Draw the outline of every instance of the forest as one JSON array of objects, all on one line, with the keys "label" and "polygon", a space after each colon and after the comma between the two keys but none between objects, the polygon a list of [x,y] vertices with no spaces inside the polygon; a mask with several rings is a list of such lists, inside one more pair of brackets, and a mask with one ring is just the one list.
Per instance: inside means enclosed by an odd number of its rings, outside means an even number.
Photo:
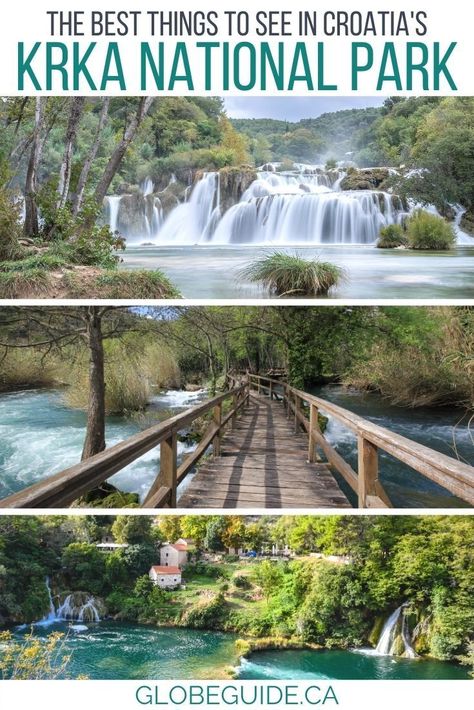
[{"label": "forest", "polygon": [[[357,219],[347,234],[336,234],[331,214],[324,219],[321,236],[310,222],[311,235],[299,234],[297,221],[285,236],[285,243],[300,240],[374,243],[383,225],[398,228],[406,217],[406,199],[433,206],[451,222],[460,208],[459,224],[467,235],[474,231],[472,165],[474,109],[471,97],[388,98],[382,107],[344,110],[294,122],[269,119],[229,119],[221,98],[213,97],[120,98],[16,97],[0,101],[0,293],[7,298],[21,295],[63,297],[179,297],[180,291],[158,264],[158,269],[142,258],[137,268],[130,270],[124,250],[139,239],[139,243],[211,242],[219,218],[231,213],[258,175],[256,168],[277,160],[281,170],[295,170],[299,163],[321,165],[313,176],[317,183],[333,188],[340,168],[348,174],[341,186],[345,191],[385,190],[397,213],[388,218],[377,191],[372,209],[374,224],[366,235],[362,219]],[[452,249],[455,234],[445,221],[432,218],[428,224],[417,225],[424,238],[408,237],[410,249]],[[219,176],[219,190],[210,196],[195,196],[200,208],[175,232],[173,218],[211,172]],[[247,220],[221,236],[230,242],[253,243],[257,238]],[[402,233],[383,246],[406,247]],[[444,225],[446,231],[441,240],[429,237]],[[386,170],[379,173],[371,169],[382,165]],[[277,233],[265,238],[281,241]],[[304,171],[294,179],[306,180]],[[303,184],[302,193],[314,190]],[[339,199],[336,193],[334,207],[339,209]]]},{"label": "forest", "polygon": [[[141,623],[238,632],[240,652],[248,653],[251,648],[305,647],[350,648],[376,644],[384,619],[397,607],[405,603],[405,616],[416,653],[444,660],[453,660],[473,666],[474,609],[472,605],[474,528],[470,517],[442,516],[304,516],[273,517],[211,516],[150,516],[88,517],[80,516],[4,517],[0,522],[0,622],[5,626],[22,622],[30,623],[48,614],[50,603],[48,588],[43,580],[49,577],[53,598],[61,600],[70,592],[79,600],[91,594],[102,618]],[[160,543],[183,536],[193,541],[193,553],[184,570],[186,589],[167,592],[153,585],[147,575],[150,565],[156,563]],[[104,554],[96,545],[107,534],[126,547]],[[276,544],[281,549],[291,549],[290,558],[271,559]],[[240,558],[231,551],[238,548],[257,551],[257,557]]]}]

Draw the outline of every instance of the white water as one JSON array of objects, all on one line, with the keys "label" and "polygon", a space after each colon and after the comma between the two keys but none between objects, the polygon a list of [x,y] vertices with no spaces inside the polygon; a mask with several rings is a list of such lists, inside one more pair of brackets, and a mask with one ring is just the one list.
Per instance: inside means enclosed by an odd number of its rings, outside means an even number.
[{"label": "white water", "polygon": [[[79,462],[85,433],[85,413],[68,407],[64,404],[64,393],[60,390],[25,390],[1,394],[0,399],[0,497],[4,497]],[[122,491],[139,493],[141,500],[145,497],[159,469],[160,450],[157,446],[113,476],[110,482]],[[190,392],[179,390],[170,390],[154,394],[150,402],[150,410],[171,415],[196,404],[207,396],[205,390]],[[111,446],[131,436],[149,423],[141,425],[133,419],[109,417],[106,424],[107,446]],[[178,442],[178,458],[195,448],[193,444]],[[193,474],[189,474],[179,487],[180,495],[187,488]]]},{"label": "white water", "polygon": [[[87,596],[86,600],[83,605],[78,606],[74,604],[74,595],[68,594],[62,604],[56,609],[53,599],[48,575],[45,579],[45,585],[48,593],[49,601],[49,611],[42,619],[31,624],[22,624],[18,629],[23,629],[29,626],[49,626],[53,624],[71,620],[76,620],[80,622],[100,622],[100,616],[96,606],[95,599],[91,596]],[[74,631],[83,631],[88,629],[84,624],[78,624],[70,626]]]},{"label": "white water", "polygon": [[378,191],[340,191],[340,184],[346,173],[340,169],[326,171],[321,167],[300,164],[296,170],[276,173],[270,164],[257,172],[257,178],[244,193],[239,202],[222,214],[220,204],[220,174],[213,172],[205,173],[187,194],[186,201],[175,207],[164,221],[157,217],[150,225],[148,199],[159,205],[159,198],[151,194],[152,182],[148,179],[141,187],[144,200],[137,200],[135,207],[141,212],[133,220],[133,227],[124,223],[123,214],[130,196],[106,198],[109,222],[112,229],[120,231],[130,243],[149,242],[162,245],[201,244],[223,245],[234,244],[370,244],[375,242],[381,227],[401,220],[405,213],[401,210],[394,208],[392,195]]},{"label": "white water", "polygon": [[395,656],[394,647],[396,637],[400,635],[403,641],[404,647],[403,656],[409,658],[417,658],[417,655],[411,645],[406,619],[404,613],[404,603],[389,616],[384,625],[377,645],[375,649],[359,649],[358,652],[368,655],[389,656]]},{"label": "white water", "polygon": [[[154,193],[153,181],[148,177],[141,183],[139,195],[110,196],[105,199],[106,217],[113,231],[117,230],[132,244],[148,243],[163,246],[204,244],[213,245],[260,245],[375,244],[381,228],[389,224],[400,223],[407,214],[390,193],[376,190],[341,191],[340,185],[346,173],[340,167],[329,171],[318,165],[295,164],[295,170],[276,172],[281,164],[273,163],[258,168],[257,177],[238,202],[222,214],[220,178],[218,172],[208,172],[194,185],[187,188],[185,201],[179,204],[164,219],[159,193]],[[455,205],[456,214],[454,225],[458,244],[473,245],[474,239],[461,230],[459,225],[464,209]],[[436,208],[425,208],[436,213]],[[417,207],[413,201],[410,210]],[[170,184],[176,181],[173,175]]]}]

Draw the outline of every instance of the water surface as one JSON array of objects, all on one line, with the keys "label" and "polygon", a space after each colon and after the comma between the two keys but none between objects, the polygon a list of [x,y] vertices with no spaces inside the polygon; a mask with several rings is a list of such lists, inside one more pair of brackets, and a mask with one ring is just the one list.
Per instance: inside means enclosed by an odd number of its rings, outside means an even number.
[{"label": "water surface", "polygon": [[[384,250],[370,246],[340,245],[319,245],[315,247],[301,247],[277,246],[278,250],[293,253],[297,251],[306,258],[320,258],[345,268],[347,280],[330,294],[331,298],[340,299],[474,298],[474,246],[460,246],[447,252],[416,252],[404,250]],[[124,254],[122,267],[129,269],[162,269],[185,298],[268,298],[268,294],[257,286],[241,280],[239,276],[240,269],[272,248],[257,246],[208,246],[203,244],[182,246],[129,246]]]}]

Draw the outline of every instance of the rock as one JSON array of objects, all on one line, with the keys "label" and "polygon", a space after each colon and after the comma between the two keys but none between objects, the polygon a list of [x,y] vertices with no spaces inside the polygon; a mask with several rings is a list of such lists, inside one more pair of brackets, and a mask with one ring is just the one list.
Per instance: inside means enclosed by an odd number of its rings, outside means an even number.
[{"label": "rock", "polygon": [[239,201],[243,194],[257,177],[256,170],[249,166],[243,166],[239,168],[231,167],[224,168],[219,171],[220,179],[220,200],[222,212],[224,212]]},{"label": "rock", "polygon": [[200,384],[188,383],[184,386],[185,391],[192,392],[199,391],[201,388]]},{"label": "rock", "polygon": [[389,177],[389,170],[386,168],[367,168],[363,169],[351,169],[341,183],[341,190],[371,190],[378,189],[383,190],[387,187],[386,182]]},{"label": "rock", "polygon": [[473,236],[474,236],[474,208],[471,208],[465,212],[462,217],[460,223],[460,228],[465,232]]}]

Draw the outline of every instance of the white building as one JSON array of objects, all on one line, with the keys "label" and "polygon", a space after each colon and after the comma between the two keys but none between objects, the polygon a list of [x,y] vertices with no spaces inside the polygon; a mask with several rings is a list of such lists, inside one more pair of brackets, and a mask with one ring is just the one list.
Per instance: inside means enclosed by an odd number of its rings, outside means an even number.
[{"label": "white building", "polygon": [[160,561],[161,565],[166,567],[171,566],[183,568],[187,563],[188,559],[188,546],[185,541],[181,542],[179,541],[173,544],[165,543],[160,549]]},{"label": "white building", "polygon": [[163,589],[170,588],[175,588],[181,584],[181,570],[176,566],[171,566],[153,565],[149,571],[149,577],[153,583]]},{"label": "white building", "polygon": [[115,542],[113,536],[109,535],[104,535],[101,542],[96,544],[96,548],[103,552],[114,552],[120,549],[124,549],[128,547],[128,544],[124,543],[120,544]]}]

